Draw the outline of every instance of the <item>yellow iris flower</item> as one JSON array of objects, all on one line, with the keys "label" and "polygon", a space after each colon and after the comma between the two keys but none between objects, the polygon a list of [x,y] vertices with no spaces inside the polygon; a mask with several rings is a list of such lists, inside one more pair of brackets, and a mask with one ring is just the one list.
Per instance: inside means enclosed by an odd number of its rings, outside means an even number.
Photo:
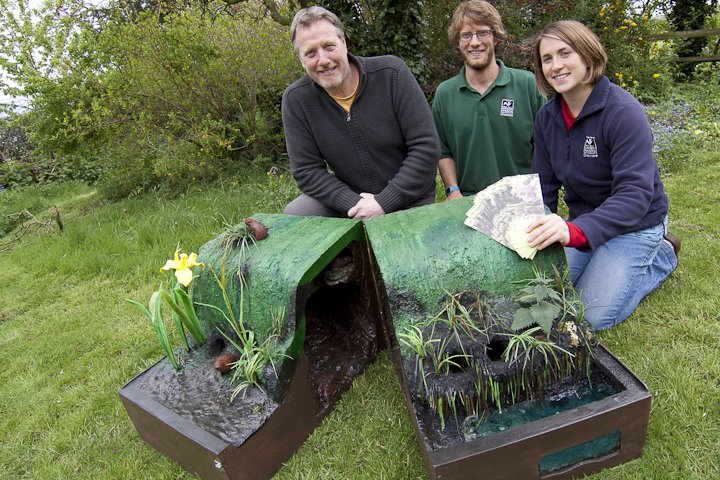
[{"label": "yellow iris flower", "polygon": [[175,275],[179,283],[186,287],[192,282],[193,275],[191,269],[196,266],[205,267],[204,262],[197,263],[197,253],[191,253],[189,256],[185,253],[180,253],[179,249],[175,251],[174,260],[168,260],[164,266],[159,270],[164,271],[175,269]]}]

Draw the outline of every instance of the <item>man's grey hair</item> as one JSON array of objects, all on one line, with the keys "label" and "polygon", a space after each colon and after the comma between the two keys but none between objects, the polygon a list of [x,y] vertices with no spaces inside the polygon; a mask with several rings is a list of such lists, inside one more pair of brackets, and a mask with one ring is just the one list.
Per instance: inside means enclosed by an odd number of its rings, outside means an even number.
[{"label": "man's grey hair", "polygon": [[329,22],[334,26],[337,31],[339,38],[344,40],[345,36],[342,22],[337,15],[322,7],[318,6],[311,6],[300,10],[295,14],[290,27],[290,35],[291,43],[297,52],[296,37],[297,29],[301,26],[306,27],[318,21],[324,20]]}]

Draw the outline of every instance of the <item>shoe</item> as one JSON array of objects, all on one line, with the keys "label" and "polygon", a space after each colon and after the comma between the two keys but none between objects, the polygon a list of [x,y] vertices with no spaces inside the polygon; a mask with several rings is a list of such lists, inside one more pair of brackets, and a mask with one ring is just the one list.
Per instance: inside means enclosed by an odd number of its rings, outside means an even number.
[{"label": "shoe", "polygon": [[669,232],[667,232],[664,237],[665,241],[666,241],[672,246],[676,256],[679,254],[681,247],[681,241],[679,237]]}]

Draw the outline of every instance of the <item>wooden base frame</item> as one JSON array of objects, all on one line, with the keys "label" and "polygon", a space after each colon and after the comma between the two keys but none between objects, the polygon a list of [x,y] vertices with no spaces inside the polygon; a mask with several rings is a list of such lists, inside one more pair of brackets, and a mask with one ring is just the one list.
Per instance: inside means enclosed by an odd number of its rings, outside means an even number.
[{"label": "wooden base frame", "polygon": [[[404,376],[401,357],[396,347],[393,351],[393,358],[429,477],[434,480],[483,480],[576,479],[642,456],[650,414],[651,396],[643,382],[605,348],[601,344],[597,349],[594,361],[612,381],[622,386],[620,391],[601,400],[514,428],[455,446],[432,451],[420,428]],[[619,431],[619,446],[610,453],[598,458],[586,459],[558,470],[542,473],[541,461],[548,456]]]}]

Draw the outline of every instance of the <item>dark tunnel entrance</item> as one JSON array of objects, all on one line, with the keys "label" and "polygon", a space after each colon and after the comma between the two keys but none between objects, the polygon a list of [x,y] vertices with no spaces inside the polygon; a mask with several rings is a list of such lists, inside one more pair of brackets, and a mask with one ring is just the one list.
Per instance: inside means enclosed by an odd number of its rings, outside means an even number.
[{"label": "dark tunnel entrance", "polygon": [[305,308],[306,328],[304,349],[310,364],[308,380],[322,412],[338,401],[342,393],[351,385],[352,381],[374,358],[378,350],[386,347],[385,334],[373,280],[372,268],[366,246],[357,242],[352,242],[313,281],[312,292],[307,299]]}]

